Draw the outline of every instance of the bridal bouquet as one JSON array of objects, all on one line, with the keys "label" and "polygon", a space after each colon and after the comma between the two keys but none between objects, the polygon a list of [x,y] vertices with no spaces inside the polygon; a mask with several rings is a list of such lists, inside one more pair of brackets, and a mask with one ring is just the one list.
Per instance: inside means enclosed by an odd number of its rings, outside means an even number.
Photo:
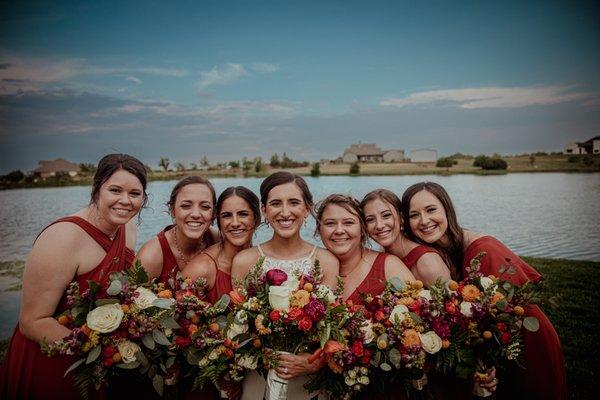
[{"label": "bridal bouquet", "polygon": [[[449,281],[445,286],[444,311],[435,316],[429,315],[430,323],[434,326],[441,337],[449,341],[449,345],[439,354],[437,361],[438,370],[447,374],[453,372],[460,378],[467,379],[474,377],[475,381],[474,394],[483,397],[490,396],[489,392],[477,383],[487,379],[486,370],[493,366],[497,367],[512,362],[520,363],[523,353],[522,327],[530,331],[537,331],[540,322],[534,317],[525,317],[525,306],[538,300],[535,286],[530,284],[518,286],[494,276],[484,276],[479,272],[480,260],[486,253],[481,253],[471,261],[467,278],[460,282]],[[501,267],[501,273],[511,273],[512,266]],[[444,288],[437,285],[437,292],[443,292]]]},{"label": "bridal bouquet", "polygon": [[306,353],[323,346],[334,335],[338,335],[339,315],[345,308],[340,306],[333,291],[323,284],[321,269],[317,260],[308,274],[289,274],[279,269],[272,269],[263,274],[261,258],[246,277],[243,287],[234,292],[239,301],[234,310],[234,317],[227,329],[232,340],[250,339],[256,346],[251,347],[263,349],[262,365],[270,367],[267,379],[267,398],[273,398],[286,391],[287,382],[277,376],[274,369],[277,365],[278,353],[284,352],[293,354]]},{"label": "bridal bouquet", "polygon": [[72,283],[67,290],[67,310],[57,317],[59,323],[72,330],[67,337],[48,345],[43,340],[40,344],[43,350],[49,357],[57,354],[81,356],[82,357],[69,367],[65,374],[74,372],[75,380],[82,397],[87,398],[92,385],[97,390],[113,375],[125,370],[135,370],[148,376],[157,392],[162,395],[164,385],[174,384],[175,380],[171,368],[175,359],[175,353],[171,351],[173,331],[178,325],[174,319],[174,301],[171,291],[149,281],[146,273],[139,261],[127,271],[111,274],[108,287],[104,288],[94,281],[89,281],[89,288],[81,292],[78,283]]}]

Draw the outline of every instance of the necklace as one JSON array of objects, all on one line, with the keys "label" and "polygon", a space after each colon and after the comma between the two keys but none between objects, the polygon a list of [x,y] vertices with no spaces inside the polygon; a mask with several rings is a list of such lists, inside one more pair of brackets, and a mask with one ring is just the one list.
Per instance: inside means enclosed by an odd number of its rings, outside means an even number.
[{"label": "necklace", "polygon": [[359,269],[363,262],[363,258],[362,257],[355,267],[352,268],[348,273],[344,274],[339,274],[340,277],[345,278],[349,277],[352,274],[357,270]]},{"label": "necklace", "polygon": [[203,239],[200,245],[200,248],[193,252],[193,253],[189,258],[185,256],[179,245],[177,237],[178,237],[178,230],[176,225],[174,228],[173,236],[174,238],[174,243],[178,253],[178,255],[184,267],[187,265],[191,258],[193,258],[204,249],[204,242]]}]

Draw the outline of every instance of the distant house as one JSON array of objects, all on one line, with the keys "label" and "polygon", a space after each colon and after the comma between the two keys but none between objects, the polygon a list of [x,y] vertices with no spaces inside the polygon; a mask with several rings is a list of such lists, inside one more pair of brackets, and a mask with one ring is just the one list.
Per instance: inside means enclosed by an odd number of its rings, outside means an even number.
[{"label": "distant house", "polygon": [[58,174],[67,174],[72,177],[77,175],[80,169],[79,165],[72,163],[61,158],[51,161],[39,161],[38,164],[39,166],[33,171],[34,175],[44,179],[48,177],[56,176]]},{"label": "distant house", "polygon": [[383,162],[384,152],[378,147],[373,143],[359,143],[357,144],[350,144],[352,145],[343,152],[342,158],[344,163],[363,162],[367,163],[371,162]]},{"label": "distant house", "polygon": [[568,143],[565,147],[565,154],[600,154],[600,136],[595,136],[597,137],[592,138],[585,142],[572,142]]},{"label": "distant house", "polygon": [[404,150],[388,150],[384,152],[383,157],[383,161],[386,162],[392,163],[393,162],[401,162],[405,161],[405,155]]},{"label": "distant house", "polygon": [[437,151],[432,149],[419,149],[411,151],[411,163],[435,163],[437,160]]}]

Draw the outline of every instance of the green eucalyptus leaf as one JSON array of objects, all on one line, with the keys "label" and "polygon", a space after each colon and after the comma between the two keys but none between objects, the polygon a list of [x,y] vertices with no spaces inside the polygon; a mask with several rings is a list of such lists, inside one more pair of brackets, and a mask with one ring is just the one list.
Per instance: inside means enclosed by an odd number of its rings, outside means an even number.
[{"label": "green eucalyptus leaf", "polygon": [[135,353],[135,358],[136,356],[137,361],[139,361],[142,366],[146,366],[149,365],[149,362],[147,358],[144,353],[140,350]]},{"label": "green eucalyptus leaf", "polygon": [[152,333],[152,337],[156,343],[167,346],[171,346],[171,343],[163,332],[159,330],[154,330]]},{"label": "green eucalyptus leaf", "polygon": [[117,280],[113,280],[107,289],[107,294],[112,296],[116,296],[120,293],[122,289],[122,285],[121,281]]},{"label": "green eucalyptus leaf", "polygon": [[388,372],[392,370],[392,367],[388,364],[385,362],[381,364],[380,367],[383,371]]},{"label": "green eucalyptus leaf", "polygon": [[104,305],[111,304],[115,304],[119,303],[119,300],[117,299],[111,298],[108,298],[104,299],[99,299],[95,301],[95,305],[98,307]]},{"label": "green eucalyptus leaf", "polygon": [[398,349],[394,348],[392,349],[391,349],[389,353],[389,357],[390,361],[395,368],[399,369],[401,365],[401,355]]},{"label": "green eucalyptus leaf", "polygon": [[95,347],[88,353],[88,355],[86,360],[86,364],[89,364],[95,361],[100,356],[102,349],[103,348],[99,345]]},{"label": "green eucalyptus leaf", "polygon": [[162,397],[163,393],[164,384],[164,380],[162,376],[158,374],[156,374],[152,380],[152,383],[154,388],[158,394],[158,395]]},{"label": "green eucalyptus leaf", "polygon": [[523,322],[523,326],[529,331],[533,332],[537,332],[539,329],[539,322],[537,318],[532,316],[529,316],[524,318]]},{"label": "green eucalyptus leaf", "polygon": [[171,309],[174,304],[175,303],[173,299],[157,298],[152,302],[152,306],[157,307],[163,309],[167,309],[167,310]]},{"label": "green eucalyptus leaf", "polygon": [[84,363],[86,360],[86,358],[81,358],[74,363],[65,371],[64,376],[65,377],[70,372],[74,370]]},{"label": "green eucalyptus leaf", "polygon": [[151,334],[146,334],[146,335],[142,337],[142,342],[148,349],[153,350],[155,347],[155,342]]},{"label": "green eucalyptus leaf", "polygon": [[402,291],[405,287],[406,286],[404,282],[398,277],[394,277],[390,279],[389,282],[391,284],[395,291]]},{"label": "green eucalyptus leaf", "polygon": [[160,322],[161,326],[165,328],[178,329],[180,328],[180,326],[172,316],[168,316],[163,318],[162,318]]},{"label": "green eucalyptus leaf", "polygon": [[126,363],[122,363],[116,364],[116,368],[117,367],[124,369],[129,369],[129,370],[138,368],[141,364],[137,361],[132,361],[134,362]]}]

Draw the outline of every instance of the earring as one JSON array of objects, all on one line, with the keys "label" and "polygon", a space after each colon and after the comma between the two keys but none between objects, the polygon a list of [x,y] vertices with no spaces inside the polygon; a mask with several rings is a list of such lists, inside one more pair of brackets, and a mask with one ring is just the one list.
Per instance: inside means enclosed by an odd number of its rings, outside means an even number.
[{"label": "earring", "polygon": [[305,218],[303,222],[303,226],[306,227],[307,225],[307,218]]},{"label": "earring", "polygon": [[266,223],[267,227],[270,227],[270,223],[268,219],[266,217],[265,219],[265,225]]}]

